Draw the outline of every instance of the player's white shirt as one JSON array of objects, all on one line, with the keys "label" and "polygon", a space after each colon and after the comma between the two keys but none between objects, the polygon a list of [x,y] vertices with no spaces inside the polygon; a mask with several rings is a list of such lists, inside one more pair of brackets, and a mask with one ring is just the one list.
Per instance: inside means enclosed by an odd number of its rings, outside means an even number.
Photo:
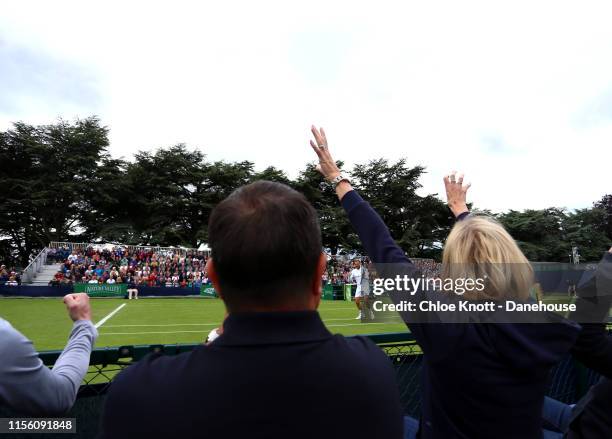
[{"label": "player's white shirt", "polygon": [[362,269],[362,280],[361,284],[362,286],[362,294],[365,296],[369,295],[369,286],[370,288],[369,279],[369,272],[365,266],[363,266]]},{"label": "player's white shirt", "polygon": [[362,272],[361,268],[355,268],[350,272],[350,276],[349,278],[351,282],[352,283],[356,283],[357,287],[355,295],[360,297],[361,293],[362,284],[361,280],[362,276]]}]

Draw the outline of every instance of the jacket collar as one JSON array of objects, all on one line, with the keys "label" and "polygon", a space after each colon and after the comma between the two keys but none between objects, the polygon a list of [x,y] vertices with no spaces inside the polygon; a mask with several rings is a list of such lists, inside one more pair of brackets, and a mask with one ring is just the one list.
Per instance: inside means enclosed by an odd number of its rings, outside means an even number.
[{"label": "jacket collar", "polygon": [[300,343],[320,341],[330,338],[332,335],[324,325],[317,311],[293,311],[291,312],[269,312],[233,313],[228,316],[224,323],[224,333],[213,344],[221,346],[284,344]]}]

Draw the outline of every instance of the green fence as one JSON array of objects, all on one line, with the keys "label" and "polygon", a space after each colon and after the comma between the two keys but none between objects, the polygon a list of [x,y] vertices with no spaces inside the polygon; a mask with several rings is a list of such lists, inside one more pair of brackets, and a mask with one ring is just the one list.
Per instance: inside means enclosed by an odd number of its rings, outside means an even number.
[{"label": "green fence", "polygon": [[[93,350],[90,360],[90,368],[79,391],[79,397],[102,395],[106,392],[115,375],[124,368],[138,361],[150,353],[162,353],[166,355],[175,355],[192,350],[200,344],[175,344],[173,345],[144,345],[101,348]],[[422,353],[413,336],[409,332],[366,335],[385,352],[395,367],[404,409],[407,414],[418,415],[420,411],[419,378],[422,361]],[[565,359],[556,366],[551,372],[548,395],[564,402],[571,403],[579,399],[598,378],[597,374],[583,366],[568,355]],[[40,352],[40,357],[45,365],[52,366],[60,355],[61,351]]]},{"label": "green fence", "polygon": [[345,293],[345,284],[326,284],[323,288],[323,292],[322,296],[323,300],[346,300]]}]

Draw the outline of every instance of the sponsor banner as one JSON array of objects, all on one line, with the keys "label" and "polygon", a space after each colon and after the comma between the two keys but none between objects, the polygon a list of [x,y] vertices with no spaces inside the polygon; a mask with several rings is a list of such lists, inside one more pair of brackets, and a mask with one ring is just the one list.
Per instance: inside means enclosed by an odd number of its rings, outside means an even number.
[{"label": "sponsor banner", "polygon": [[87,293],[91,297],[124,297],[127,293],[127,284],[86,284],[78,283],[74,285],[74,293]]},{"label": "sponsor banner", "polygon": [[200,295],[204,297],[216,298],[218,296],[215,290],[211,284],[202,285],[200,292]]},{"label": "sponsor banner", "polygon": [[329,284],[327,284],[323,286],[322,297],[323,300],[333,300],[334,298],[333,285]]}]

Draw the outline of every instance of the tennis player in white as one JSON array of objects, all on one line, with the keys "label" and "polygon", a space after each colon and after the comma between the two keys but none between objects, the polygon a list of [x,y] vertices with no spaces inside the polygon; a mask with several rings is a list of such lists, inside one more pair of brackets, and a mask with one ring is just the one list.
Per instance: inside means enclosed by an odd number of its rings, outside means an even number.
[{"label": "tennis player in white", "polygon": [[353,268],[351,271],[349,278],[349,283],[355,283],[357,286],[355,294],[355,302],[360,314],[355,319],[362,319],[363,312],[369,311],[368,318],[373,319],[374,317],[373,312],[367,308],[366,300],[369,293],[369,276],[367,270],[361,265],[361,261],[358,259],[353,259]]}]

